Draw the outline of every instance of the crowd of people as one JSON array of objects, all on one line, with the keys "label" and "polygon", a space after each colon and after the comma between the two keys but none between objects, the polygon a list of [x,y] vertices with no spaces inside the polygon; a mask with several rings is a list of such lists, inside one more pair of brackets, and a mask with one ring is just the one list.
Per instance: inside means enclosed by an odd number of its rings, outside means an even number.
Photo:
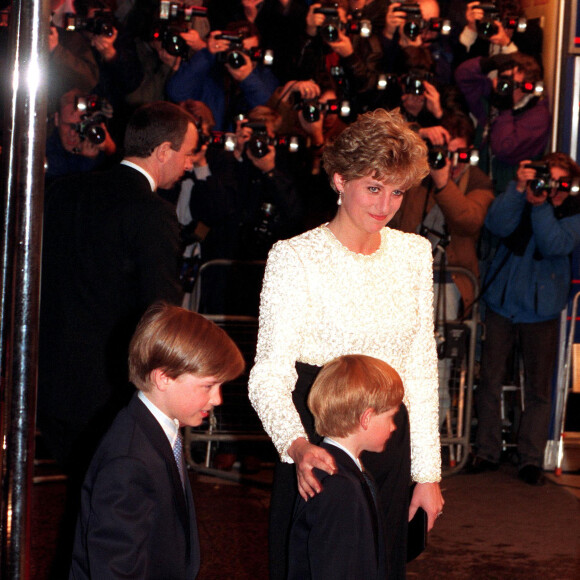
[{"label": "crowd of people", "polygon": [[[513,344],[523,352],[526,406],[519,442],[519,475],[527,484],[540,485],[543,448],[548,435],[551,377],[556,356],[558,316],[566,303],[571,276],[568,258],[580,243],[580,197],[571,195],[580,167],[564,153],[546,153],[552,124],[549,99],[543,89],[542,30],[534,20],[526,21],[521,1],[405,0],[195,0],[53,0],[48,42],[49,94],[39,378],[38,421],[50,452],[69,472],[72,487],[78,485],[98,439],[121,406],[128,401],[126,352],[131,335],[142,313],[157,300],[182,305],[201,263],[216,259],[267,260],[261,303],[257,357],[249,382],[250,399],[280,455],[272,498],[270,549],[272,578],[287,578],[292,516],[296,503],[317,497],[323,474],[336,472],[335,449],[321,443],[306,401],[319,369],[337,357],[359,353],[384,360],[400,375],[404,389],[384,453],[361,452],[361,460],[375,478],[378,510],[387,523],[382,567],[390,578],[404,578],[408,514],[424,508],[429,529],[442,511],[439,429],[449,408],[449,360],[437,349],[432,322],[468,316],[474,300],[483,299],[487,318],[476,404],[479,428],[468,467],[472,474],[499,468],[501,447],[500,394]],[[202,312],[238,314],[241,291],[219,275],[201,296]],[[447,265],[465,268],[483,285],[478,296],[467,277],[446,272]],[[432,305],[443,303],[445,312],[433,312]]]}]

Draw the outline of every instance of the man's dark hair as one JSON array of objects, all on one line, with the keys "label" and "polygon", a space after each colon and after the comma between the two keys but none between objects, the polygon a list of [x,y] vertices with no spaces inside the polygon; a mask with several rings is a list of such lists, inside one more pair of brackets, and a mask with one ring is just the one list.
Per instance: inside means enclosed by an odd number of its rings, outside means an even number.
[{"label": "man's dark hair", "polygon": [[182,145],[189,123],[195,124],[195,119],[185,110],[174,104],[163,101],[159,101],[146,104],[135,111],[129,121],[126,129],[124,143],[124,153],[126,157],[148,158],[157,147],[164,142],[169,142],[173,150],[178,151]]}]

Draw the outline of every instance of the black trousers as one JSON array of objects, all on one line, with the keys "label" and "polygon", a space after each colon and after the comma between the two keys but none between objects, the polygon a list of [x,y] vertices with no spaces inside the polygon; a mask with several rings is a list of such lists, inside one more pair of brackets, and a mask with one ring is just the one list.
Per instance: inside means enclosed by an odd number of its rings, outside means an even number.
[{"label": "black trousers", "polygon": [[[406,575],[407,532],[409,501],[410,467],[410,440],[408,416],[406,406],[402,405],[395,418],[397,429],[391,436],[384,451],[380,453],[365,452],[361,458],[363,465],[373,476],[376,482],[385,525],[384,534],[386,540],[387,574],[389,580],[404,580]],[[269,560],[271,580],[286,580],[288,565],[288,542],[295,502],[298,495],[296,473],[294,464],[276,462],[270,506],[269,533]],[[297,363],[298,379],[293,395],[293,399],[311,443],[318,443],[323,439],[314,431],[313,418],[306,405],[307,395],[321,367]]]}]

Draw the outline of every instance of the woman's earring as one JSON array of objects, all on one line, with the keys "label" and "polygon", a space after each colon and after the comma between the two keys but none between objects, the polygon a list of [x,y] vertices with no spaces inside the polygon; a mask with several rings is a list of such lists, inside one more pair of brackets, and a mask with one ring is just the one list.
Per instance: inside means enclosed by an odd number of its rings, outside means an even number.
[{"label": "woman's earring", "polygon": [[337,204],[338,206],[342,205],[342,191],[338,191],[338,195]]}]

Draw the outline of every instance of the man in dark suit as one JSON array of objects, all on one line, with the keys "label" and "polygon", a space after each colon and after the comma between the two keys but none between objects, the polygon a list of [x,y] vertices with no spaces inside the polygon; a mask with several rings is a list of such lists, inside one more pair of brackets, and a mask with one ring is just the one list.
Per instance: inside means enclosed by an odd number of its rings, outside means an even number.
[{"label": "man in dark suit", "polygon": [[221,384],[238,376],[244,368],[244,360],[239,350],[223,330],[199,314],[164,303],[157,303],[148,309],[138,326],[129,348],[130,378],[139,391],[118,415],[97,449],[84,481],[69,578],[73,580],[133,578],[143,580],[187,580],[196,578],[200,564],[199,541],[190,482],[186,473],[179,427],[185,425],[198,427],[214,406],[221,404]]},{"label": "man in dark suit", "polygon": [[170,188],[191,166],[191,157],[197,145],[197,132],[194,119],[179,107],[163,102],[149,104],[136,111],[126,130],[124,160],[110,171],[69,177],[56,182],[47,192],[45,204],[39,362],[38,423],[49,451],[64,466],[77,467],[80,458],[90,459],[92,441],[100,437],[113,416],[128,399],[126,360],[127,346],[136,324],[148,305],[160,299],[177,304],[181,299],[179,280],[180,250],[178,225],[174,209],[156,193],[156,188]]}]

